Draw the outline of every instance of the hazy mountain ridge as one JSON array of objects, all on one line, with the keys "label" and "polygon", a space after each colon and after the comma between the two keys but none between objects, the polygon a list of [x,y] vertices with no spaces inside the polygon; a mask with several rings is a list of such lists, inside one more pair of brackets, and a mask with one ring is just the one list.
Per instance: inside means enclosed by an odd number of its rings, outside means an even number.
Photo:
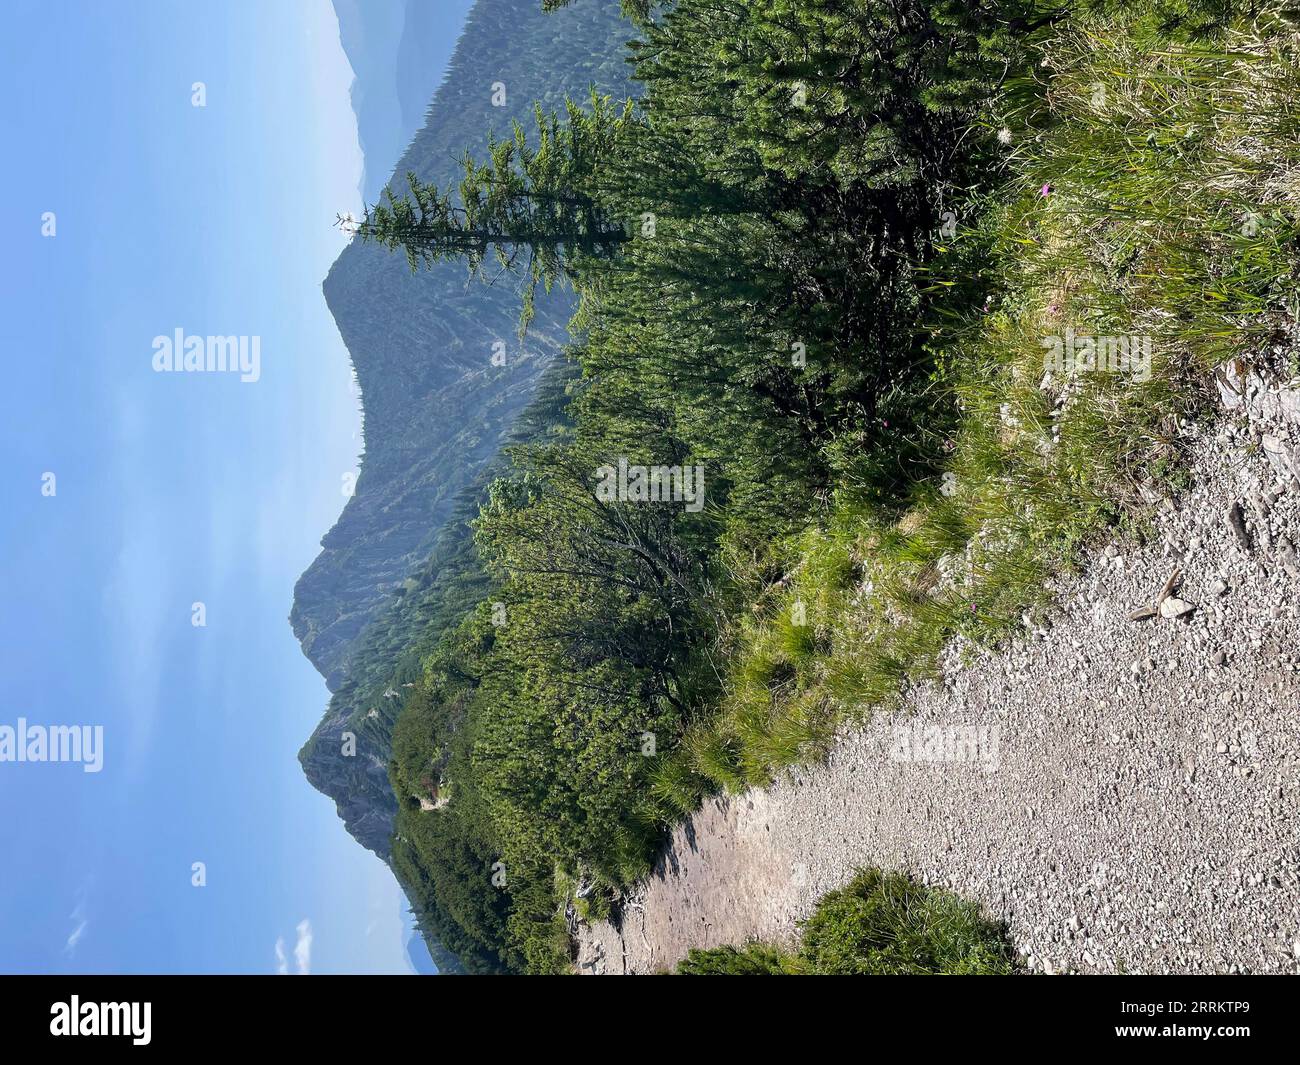
[{"label": "hazy mountain ridge", "polygon": [[457,40],[451,28],[458,30],[474,0],[333,0],[342,45],[355,76],[350,95],[365,163],[362,192],[367,203],[377,200],[393,171],[393,167],[421,125],[430,100],[440,82]]},{"label": "hazy mountain ridge", "polygon": [[403,142],[401,112],[393,79],[384,77],[382,72],[385,61],[390,66],[396,58],[406,16],[406,0],[332,0],[338,22],[340,41],[354,74],[354,80],[350,88],[350,101],[357,123],[358,138],[364,161],[362,193],[368,200],[383,185],[388,173],[378,169],[379,160],[394,158],[400,153]]}]

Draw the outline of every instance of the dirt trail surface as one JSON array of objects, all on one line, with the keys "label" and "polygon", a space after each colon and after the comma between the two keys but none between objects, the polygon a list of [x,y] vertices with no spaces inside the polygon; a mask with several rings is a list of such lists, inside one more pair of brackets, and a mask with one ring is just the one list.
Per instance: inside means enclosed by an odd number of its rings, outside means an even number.
[{"label": "dirt trail surface", "polygon": [[[667,970],[692,948],[759,940],[790,943],[822,893],[846,883],[860,864],[897,868],[977,900],[1006,924],[1025,965],[1038,972],[1297,972],[1300,953],[1300,589],[1300,392],[1230,375],[1222,388],[1229,412],[1214,436],[1192,441],[1194,482],[1156,522],[1158,535],[1141,546],[1112,545],[1054,590],[1057,608],[1004,652],[983,655],[955,646],[946,654],[944,680],[916,690],[906,712],[843,735],[825,764],[797,771],[768,789],[710,802],[675,832],[653,875],[637,889],[618,929],[605,921],[579,928],[578,969],[585,973],[645,973]],[[1133,611],[1156,600],[1176,568],[1183,578],[1154,618],[1130,620]]]}]

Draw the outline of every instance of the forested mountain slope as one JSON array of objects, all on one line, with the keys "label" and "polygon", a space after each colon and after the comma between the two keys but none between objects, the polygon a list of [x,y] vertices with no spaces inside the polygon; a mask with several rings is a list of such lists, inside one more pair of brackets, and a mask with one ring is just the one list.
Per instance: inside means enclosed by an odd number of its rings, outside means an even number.
[{"label": "forested mountain slope", "polygon": [[[366,630],[411,591],[434,580],[426,569],[461,495],[496,452],[535,390],[542,371],[560,348],[572,303],[560,292],[540,301],[525,344],[517,338],[519,296],[509,278],[492,285],[470,278],[458,263],[413,275],[402,255],[355,243],[344,250],[324,282],[325,297],[353,360],[365,410],[365,452],[354,494],[322,543],[323,551],[297,583],[290,622],[306,653],[335,693],[326,716],[300,755],[311,783],[335,799],[350,832],[378,854],[387,855],[393,803],[386,775],[386,719],[397,711],[386,671],[405,644],[402,611],[393,611],[373,635]],[[613,5],[584,0],[556,15],[545,15],[532,0],[479,0],[470,15],[445,80],[433,100],[424,126],[395,168],[399,191],[409,170],[430,181],[455,178],[464,149],[508,133],[514,120],[530,118],[535,100],[559,106],[566,96],[585,97],[593,84],[605,92],[627,91],[621,43],[628,30]],[[359,735],[355,757],[340,755],[345,730]],[[504,344],[504,365],[493,364],[494,344]],[[358,667],[358,649],[368,642],[370,654]]]}]

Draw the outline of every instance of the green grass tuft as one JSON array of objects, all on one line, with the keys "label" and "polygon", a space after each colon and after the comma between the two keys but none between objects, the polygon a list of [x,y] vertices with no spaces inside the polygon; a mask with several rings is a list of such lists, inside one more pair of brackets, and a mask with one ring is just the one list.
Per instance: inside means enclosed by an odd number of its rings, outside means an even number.
[{"label": "green grass tuft", "polygon": [[1004,927],[985,918],[975,904],[944,890],[928,889],[904,875],[871,868],[861,870],[849,884],[824,896],[803,928],[800,948],[796,955],[762,944],[692,951],[676,970],[682,975],[1008,975],[1015,971],[1011,947]]}]

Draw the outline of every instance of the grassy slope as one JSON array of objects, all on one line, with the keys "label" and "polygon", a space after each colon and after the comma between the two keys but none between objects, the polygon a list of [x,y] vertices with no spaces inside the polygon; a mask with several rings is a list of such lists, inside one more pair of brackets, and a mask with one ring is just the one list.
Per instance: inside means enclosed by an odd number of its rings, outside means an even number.
[{"label": "grassy slope", "polygon": [[[930,673],[938,650],[955,636],[993,643],[1015,633],[1053,576],[1071,567],[1080,544],[1120,521],[1139,521],[1147,506],[1177,483],[1180,420],[1200,413],[1215,368],[1231,358],[1263,359],[1287,322],[1295,296],[1298,90],[1300,75],[1291,27],[1268,15],[1217,44],[1151,47],[1122,27],[1099,20],[1050,39],[1038,72],[1047,108],[1016,102],[1033,94],[1011,91],[1004,114],[1010,176],[1008,197],[954,239],[931,279],[939,286],[979,286],[986,299],[979,317],[932,323],[941,369],[934,384],[958,396],[961,423],[951,434],[948,477],[914,486],[913,503],[901,516],[874,510],[845,485],[825,523],[786,545],[788,568],[783,580],[758,592],[754,616],[734,630],[730,688],[719,719],[690,737],[679,762],[664,767],[659,789],[685,809],[695,805],[695,774],[730,789],[767,782],[778,768],[819,753],[840,723],[894,705],[907,682]],[[1152,337],[1152,373],[1046,373],[1044,340],[1071,328],[1079,335],[1146,335]]]}]

